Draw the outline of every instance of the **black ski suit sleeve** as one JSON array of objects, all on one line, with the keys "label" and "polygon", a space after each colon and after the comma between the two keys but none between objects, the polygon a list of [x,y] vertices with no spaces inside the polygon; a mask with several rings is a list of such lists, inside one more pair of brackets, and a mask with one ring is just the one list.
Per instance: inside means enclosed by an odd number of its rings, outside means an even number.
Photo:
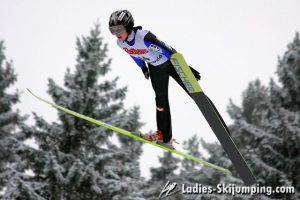
[{"label": "black ski suit sleeve", "polygon": [[149,31],[145,36],[144,40],[145,38],[145,40],[155,44],[165,49],[171,53],[172,54],[178,52],[175,49],[170,46],[167,45],[156,37],[154,34]]}]

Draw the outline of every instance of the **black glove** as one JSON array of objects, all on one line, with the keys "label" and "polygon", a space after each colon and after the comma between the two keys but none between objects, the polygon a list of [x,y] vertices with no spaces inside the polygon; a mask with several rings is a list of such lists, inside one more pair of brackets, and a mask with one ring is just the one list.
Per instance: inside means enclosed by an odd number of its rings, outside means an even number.
[{"label": "black glove", "polygon": [[144,67],[142,68],[141,68],[144,75],[146,79],[149,79],[150,75],[150,73],[148,69],[148,67]]},{"label": "black glove", "polygon": [[196,70],[190,66],[189,66],[191,70],[197,81],[199,81],[201,78],[200,73]]}]

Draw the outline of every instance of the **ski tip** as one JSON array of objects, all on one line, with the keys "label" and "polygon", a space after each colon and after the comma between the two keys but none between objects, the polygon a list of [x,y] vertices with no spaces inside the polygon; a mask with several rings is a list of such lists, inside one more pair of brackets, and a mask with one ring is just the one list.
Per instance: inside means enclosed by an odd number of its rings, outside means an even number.
[{"label": "ski tip", "polygon": [[52,103],[47,101],[48,100],[45,100],[42,98],[38,96],[34,93],[28,88],[26,88],[29,93],[34,97],[40,100],[52,105]]},{"label": "ski tip", "polygon": [[37,96],[28,88],[26,88],[29,93],[34,96]]},{"label": "ski tip", "polygon": [[33,92],[28,88],[25,89],[29,92],[29,93],[33,95]]}]

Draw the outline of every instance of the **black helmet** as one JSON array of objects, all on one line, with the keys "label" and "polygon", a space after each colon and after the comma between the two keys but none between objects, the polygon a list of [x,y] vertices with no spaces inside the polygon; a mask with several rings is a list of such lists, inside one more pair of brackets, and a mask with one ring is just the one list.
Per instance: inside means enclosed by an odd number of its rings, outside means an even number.
[{"label": "black helmet", "polygon": [[110,17],[109,22],[109,27],[111,27],[119,25],[123,25],[126,29],[127,33],[130,33],[133,28],[134,24],[134,20],[131,14],[128,10],[120,10],[113,12]]}]

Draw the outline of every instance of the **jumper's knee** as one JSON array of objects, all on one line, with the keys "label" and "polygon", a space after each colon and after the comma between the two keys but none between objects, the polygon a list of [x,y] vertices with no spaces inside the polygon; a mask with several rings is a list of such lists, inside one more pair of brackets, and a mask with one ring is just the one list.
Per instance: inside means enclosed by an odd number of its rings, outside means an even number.
[{"label": "jumper's knee", "polygon": [[163,96],[161,97],[156,97],[156,108],[158,112],[164,112],[169,110],[169,106],[168,97]]}]

